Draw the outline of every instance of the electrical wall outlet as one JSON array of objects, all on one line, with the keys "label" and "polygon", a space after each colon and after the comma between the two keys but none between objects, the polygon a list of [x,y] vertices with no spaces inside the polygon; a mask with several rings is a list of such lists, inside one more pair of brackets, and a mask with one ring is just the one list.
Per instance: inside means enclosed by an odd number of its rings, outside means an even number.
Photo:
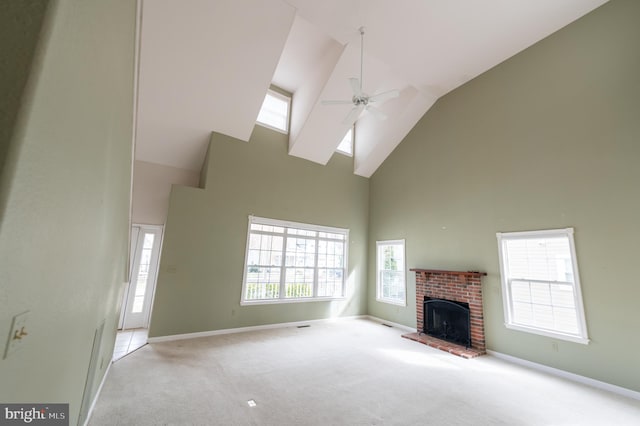
[{"label": "electrical wall outlet", "polygon": [[15,316],[14,316],[4,355],[4,359],[8,358],[13,353],[23,347],[25,339],[28,337],[27,325],[27,321],[29,314],[29,310]]}]

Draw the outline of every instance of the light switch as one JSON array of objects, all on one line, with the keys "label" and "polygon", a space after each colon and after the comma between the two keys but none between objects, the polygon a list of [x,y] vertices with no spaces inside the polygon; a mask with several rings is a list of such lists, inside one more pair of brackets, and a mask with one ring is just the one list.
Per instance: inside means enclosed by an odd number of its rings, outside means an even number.
[{"label": "light switch", "polygon": [[12,353],[22,348],[25,340],[28,336],[27,321],[29,314],[29,310],[24,312],[15,316],[14,316],[4,356],[4,359],[8,358]]}]

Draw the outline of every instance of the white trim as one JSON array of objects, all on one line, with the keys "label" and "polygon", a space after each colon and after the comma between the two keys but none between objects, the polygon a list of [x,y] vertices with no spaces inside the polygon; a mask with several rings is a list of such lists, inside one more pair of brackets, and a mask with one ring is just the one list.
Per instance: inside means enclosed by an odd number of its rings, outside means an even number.
[{"label": "white trim", "polygon": [[633,399],[640,400],[640,392],[587,377],[555,368],[533,362],[509,355],[490,350],[486,350],[487,354],[509,362],[527,367],[576,382],[627,397]]},{"label": "white trim", "polygon": [[376,297],[376,302],[388,304],[397,306],[406,307],[407,305],[406,300],[406,298],[404,302],[402,302],[390,299],[380,298]]},{"label": "white trim", "polygon": [[[384,240],[376,241],[376,301],[389,304],[406,307],[407,305],[407,281],[406,277],[407,273],[406,268],[406,248],[405,239],[397,239],[395,240]],[[379,250],[381,246],[386,246],[388,245],[402,245],[403,257],[403,262],[402,269],[403,273],[404,295],[405,296],[403,301],[392,299],[384,298],[380,296],[381,292],[380,271],[381,273],[380,264],[380,252]]]},{"label": "white trim", "polygon": [[246,289],[247,273],[248,271],[247,264],[249,249],[251,230],[251,226],[253,219],[253,215],[248,215],[248,221],[246,237],[245,246],[245,255],[243,263],[243,274],[241,294],[240,303],[241,307],[243,304],[245,299]]},{"label": "white trim", "polygon": [[136,227],[140,229],[137,235],[138,241],[136,248],[132,254],[134,257],[130,272],[139,271],[141,259],[139,255],[142,251],[141,241],[146,233],[152,233],[155,235],[152,248],[151,263],[156,265],[148,271],[147,292],[146,297],[150,298],[144,304],[143,312],[139,313],[142,317],[142,323],[127,326],[127,317],[134,314],[130,310],[133,305],[134,299],[129,300],[132,291],[136,291],[131,287],[137,285],[137,278],[129,281],[126,288],[121,308],[119,323],[119,328],[123,330],[135,328],[148,328],[150,323],[151,313],[153,306],[161,257],[162,248],[164,233],[164,225],[149,225],[138,223],[132,223],[130,229]]},{"label": "white trim", "polygon": [[[145,323],[145,327],[144,328],[148,329],[151,323],[151,319],[153,311],[153,307],[155,302],[155,298],[157,287],[157,281],[159,276],[161,259],[162,252],[164,241],[164,232],[165,224],[161,225],[157,225],[160,229],[160,243],[158,248],[159,252],[158,253],[156,266],[155,271],[155,275],[153,288],[150,303],[149,309]],[[148,227],[152,227],[155,225],[144,225]]]},{"label": "white trim", "polygon": [[[344,300],[346,299],[346,295],[338,297],[315,297],[297,298],[275,299],[267,299],[245,300],[241,300],[240,305],[243,306],[261,305],[276,304],[296,303],[317,302],[327,302]],[[243,292],[244,295],[244,289]]]},{"label": "white trim", "polygon": [[[536,334],[581,344],[589,344],[588,334],[583,303],[574,237],[574,228],[567,228],[543,230],[511,232],[496,232],[498,245],[499,263],[501,279],[503,306],[505,325],[508,329]],[[507,264],[505,260],[508,255],[505,251],[505,245],[507,241],[539,238],[540,237],[567,237],[572,266],[574,298],[578,331],[575,335],[525,324],[518,324],[513,322],[511,287],[509,282],[513,277],[509,277]],[[526,276],[521,279],[527,280]]]},{"label": "white trim", "polygon": [[565,233],[569,235],[574,235],[574,228],[569,227],[567,228],[552,229],[542,230],[520,231],[508,232],[497,232],[496,234],[498,238],[502,238],[506,236],[509,239],[528,239],[534,236],[556,236],[561,233]]},{"label": "white trim", "polygon": [[100,384],[93,399],[92,403],[88,411],[87,416],[83,425],[87,426],[91,418],[92,413],[94,409],[100,395],[102,389],[106,381],[108,374],[113,363],[113,361],[110,361],[104,374]]},{"label": "white trim", "polygon": [[276,91],[272,89],[268,89],[260,109],[258,116],[259,117],[261,111],[267,96],[271,96],[287,103],[287,107],[285,124],[286,128],[284,129],[273,126],[267,123],[261,122],[256,119],[256,124],[269,129],[285,134],[289,133],[291,114],[291,104],[292,100],[291,96],[285,95]]},{"label": "white trim", "polygon": [[[338,146],[335,151],[336,152],[343,155],[350,157],[353,157],[354,146],[354,142],[355,126],[352,126],[341,140]],[[346,137],[349,133],[349,131],[351,135],[350,140],[350,152],[344,151],[339,148],[342,143]]]},{"label": "white trim", "polygon": [[[245,251],[243,276],[240,305],[244,306],[270,304],[310,302],[338,300],[346,299],[349,253],[349,229],[313,224],[309,224],[284,220],[248,215],[247,234],[245,245]],[[316,241],[331,241],[343,244],[342,294],[338,296],[318,296],[318,270],[323,269],[318,264],[318,247],[316,247],[314,266],[313,294],[309,297],[299,298],[286,298],[285,288],[286,284],[285,275],[287,271],[286,260],[287,239],[289,228],[316,232],[316,236],[300,236],[300,238],[312,239]],[[251,234],[254,233],[279,236],[283,238],[281,262],[280,267],[280,298],[246,300],[247,289],[248,267]],[[265,225],[283,228],[283,232],[252,231],[252,224]],[[320,237],[318,233],[337,234],[343,238]],[[310,269],[312,267],[304,267]]]},{"label": "white trim", "polygon": [[312,323],[331,322],[335,322],[344,320],[367,319],[368,315],[357,315],[353,316],[329,318],[301,321],[282,323],[267,324],[263,325],[242,327],[237,328],[213,330],[209,331],[189,333],[154,337],[147,338],[147,343],[156,343],[172,341],[206,337],[218,335],[231,334],[255,331],[280,328],[295,327]]},{"label": "white trim", "polygon": [[249,215],[249,224],[253,223],[281,227],[301,228],[307,230],[330,233],[345,234],[348,238],[349,229],[322,225],[297,222],[286,220],[274,219],[251,215]]},{"label": "white trim", "polygon": [[417,332],[417,329],[401,324],[390,321],[377,317],[370,315],[366,315],[366,318],[375,322],[377,322],[381,324],[385,324],[390,325],[396,328],[409,332]]},{"label": "white trim", "polygon": [[128,222],[128,237],[127,256],[125,270],[125,283],[129,284],[131,272],[130,269],[130,261],[131,255],[130,251],[131,245],[131,226],[133,218],[133,185],[135,162],[135,156],[137,139],[138,121],[139,91],[140,67],[141,35],[142,28],[143,0],[136,0],[136,17],[134,43],[133,85],[132,108],[131,154],[130,167],[129,203]]},{"label": "white trim", "polygon": [[505,327],[509,329],[540,335],[544,336],[563,340],[586,345],[590,343],[590,339],[572,335],[564,334],[559,332],[549,331],[542,329],[515,324],[504,323]]},{"label": "white trim", "polygon": [[272,130],[279,133],[283,134],[288,135],[288,131],[284,131],[281,129],[274,126],[268,125],[268,124],[257,121],[256,120],[256,125],[260,126],[267,129]]}]

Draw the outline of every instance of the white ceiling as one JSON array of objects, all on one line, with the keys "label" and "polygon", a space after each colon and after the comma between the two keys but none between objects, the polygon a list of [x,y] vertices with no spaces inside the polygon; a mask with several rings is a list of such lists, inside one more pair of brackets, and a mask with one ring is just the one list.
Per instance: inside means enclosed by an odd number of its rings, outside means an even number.
[{"label": "white ceiling", "polygon": [[136,159],[197,171],[201,168],[210,133],[216,131],[245,141],[249,139],[265,93],[271,83],[293,93],[289,154],[323,164],[328,162],[347,129],[341,122],[350,110],[350,105],[328,106],[319,104],[322,99],[351,99],[348,78],[360,76],[360,26],[366,27],[363,90],[372,94],[395,88],[401,91],[401,96],[379,107],[390,117],[383,122],[365,112],[356,125],[354,173],[369,178],[438,98],[603,4],[606,0],[325,0],[143,0],[140,45]]}]

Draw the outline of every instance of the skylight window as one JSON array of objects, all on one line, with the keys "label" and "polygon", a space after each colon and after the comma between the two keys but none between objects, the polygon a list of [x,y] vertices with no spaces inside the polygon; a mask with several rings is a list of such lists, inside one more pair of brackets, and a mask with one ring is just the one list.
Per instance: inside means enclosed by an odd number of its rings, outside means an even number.
[{"label": "skylight window", "polygon": [[342,140],[338,146],[336,150],[338,152],[349,156],[353,156],[353,128],[350,128],[349,130]]},{"label": "skylight window", "polygon": [[269,89],[265,98],[257,119],[257,123],[265,127],[284,133],[288,133],[289,115],[291,98]]}]

